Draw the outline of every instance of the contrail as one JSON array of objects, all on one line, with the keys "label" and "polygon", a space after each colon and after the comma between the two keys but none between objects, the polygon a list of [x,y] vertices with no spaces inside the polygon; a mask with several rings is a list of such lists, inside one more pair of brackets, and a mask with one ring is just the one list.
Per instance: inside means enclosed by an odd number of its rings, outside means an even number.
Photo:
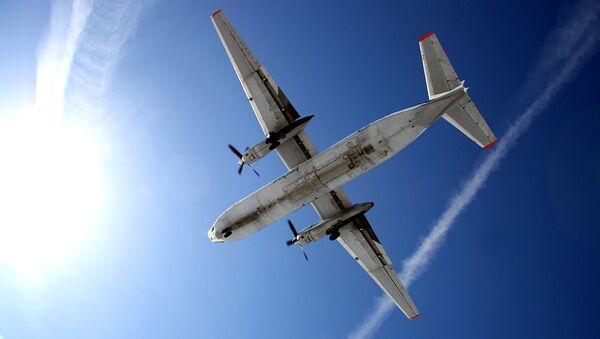
[{"label": "contrail", "polygon": [[[447,208],[413,254],[403,262],[403,267],[399,276],[407,288],[421,275],[444,240],[455,220],[474,198],[492,173],[497,168],[521,135],[528,129],[535,117],[541,113],[564,86],[589,59],[596,52],[600,38],[600,3],[591,1],[582,1],[574,9],[563,24],[551,33],[546,45],[542,50],[541,60],[530,77],[542,90],[536,98],[515,121],[501,138],[495,150],[474,171],[472,175],[463,185],[459,193],[451,199]],[[393,304],[385,294],[377,300],[373,311],[352,333],[349,338],[356,339],[371,338],[394,308]],[[546,80],[542,83],[543,74],[551,74]]]}]

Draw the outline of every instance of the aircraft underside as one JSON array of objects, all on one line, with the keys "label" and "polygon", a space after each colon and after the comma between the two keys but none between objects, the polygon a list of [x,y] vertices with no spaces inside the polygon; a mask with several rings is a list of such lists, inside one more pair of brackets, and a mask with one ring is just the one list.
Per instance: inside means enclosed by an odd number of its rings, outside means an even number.
[{"label": "aircraft underside", "polygon": [[319,154],[304,129],[313,116],[301,116],[266,69],[257,59],[220,9],[211,18],[264,134],[264,139],[242,153],[233,146],[228,146],[238,159],[238,174],[242,173],[243,166],[248,165],[258,174],[251,164],[273,152],[277,153],[289,171],[233,205],[220,215],[207,234],[212,242],[231,242],[255,233],[305,205],[311,204],[320,220],[298,232],[292,222],[287,220],[293,236],[286,244],[302,246],[325,237],[337,241],[404,313],[409,319],[415,319],[420,313],[394,270],[390,259],[365,215],[374,203],[353,204],[346,195],[341,186],[387,160],[407,146],[441,116],[481,147],[488,148],[496,142],[496,138],[468,94],[434,33],[427,34],[419,40],[428,93],[429,101],[386,116],[364,127]]},{"label": "aircraft underside", "polygon": [[407,146],[446,111],[465,93],[463,88],[459,87],[446,95],[426,103],[391,114],[361,129],[322,152],[304,162],[227,209],[217,220],[211,228],[210,240],[217,242],[227,242],[237,240],[252,234],[277,221],[294,211],[308,204],[322,196],[374,168]]}]

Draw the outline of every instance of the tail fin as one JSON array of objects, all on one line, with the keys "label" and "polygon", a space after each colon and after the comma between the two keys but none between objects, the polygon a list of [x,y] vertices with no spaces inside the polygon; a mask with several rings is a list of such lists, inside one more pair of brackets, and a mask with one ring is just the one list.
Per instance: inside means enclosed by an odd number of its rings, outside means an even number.
[{"label": "tail fin", "polygon": [[[440,43],[435,33],[429,33],[422,37],[419,42],[429,98],[433,99],[462,85],[463,82],[460,80]],[[488,148],[495,144],[497,139],[468,94],[467,94],[455,105],[442,117],[471,139],[481,147]]]}]

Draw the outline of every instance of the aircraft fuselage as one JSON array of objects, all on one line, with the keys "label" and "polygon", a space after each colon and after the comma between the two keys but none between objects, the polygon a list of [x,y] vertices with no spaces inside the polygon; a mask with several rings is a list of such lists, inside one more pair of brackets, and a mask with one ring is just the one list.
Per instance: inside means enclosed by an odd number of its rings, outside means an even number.
[{"label": "aircraft fuselage", "polygon": [[391,114],[360,129],[327,149],[304,162],[230,207],[220,215],[208,232],[209,239],[214,242],[227,242],[243,238],[258,231],[375,167],[391,157],[407,146],[448,109],[457,100],[464,95],[465,89],[461,86],[444,95],[428,102]]}]

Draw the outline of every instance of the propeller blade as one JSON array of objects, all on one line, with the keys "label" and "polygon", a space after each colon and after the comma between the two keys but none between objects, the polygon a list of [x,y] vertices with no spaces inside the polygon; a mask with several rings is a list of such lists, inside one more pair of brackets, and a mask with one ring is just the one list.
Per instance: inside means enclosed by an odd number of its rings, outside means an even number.
[{"label": "propeller blade", "polygon": [[[237,150],[233,145],[229,144],[228,145],[229,149],[240,159],[240,165],[238,169],[238,175],[241,175],[243,168],[244,164],[246,164],[247,163],[243,162],[243,157],[242,153]],[[248,165],[259,178],[260,176],[260,175],[248,162],[247,166]],[[246,150],[250,149],[247,146]]]},{"label": "propeller blade", "polygon": [[253,166],[248,163],[247,165],[251,168],[258,177],[260,177],[260,174],[255,170]]},{"label": "propeller blade", "polygon": [[228,144],[229,149],[240,159],[242,159],[243,155],[233,146],[230,144]]},{"label": "propeller blade", "polygon": [[[288,219],[288,224],[291,231],[294,236],[294,238],[286,242],[287,246],[290,246],[296,243],[297,243],[297,239],[298,233],[291,220]],[[308,261],[308,257],[302,245],[300,243],[299,245],[300,247],[304,256],[305,260]]]},{"label": "propeller blade", "polygon": [[288,224],[292,233],[294,236],[294,238],[296,238],[298,234],[298,233],[295,228],[292,222],[288,218]]},{"label": "propeller blade", "polygon": [[307,261],[309,260],[307,255],[302,245],[299,245],[301,249],[306,261]]}]

